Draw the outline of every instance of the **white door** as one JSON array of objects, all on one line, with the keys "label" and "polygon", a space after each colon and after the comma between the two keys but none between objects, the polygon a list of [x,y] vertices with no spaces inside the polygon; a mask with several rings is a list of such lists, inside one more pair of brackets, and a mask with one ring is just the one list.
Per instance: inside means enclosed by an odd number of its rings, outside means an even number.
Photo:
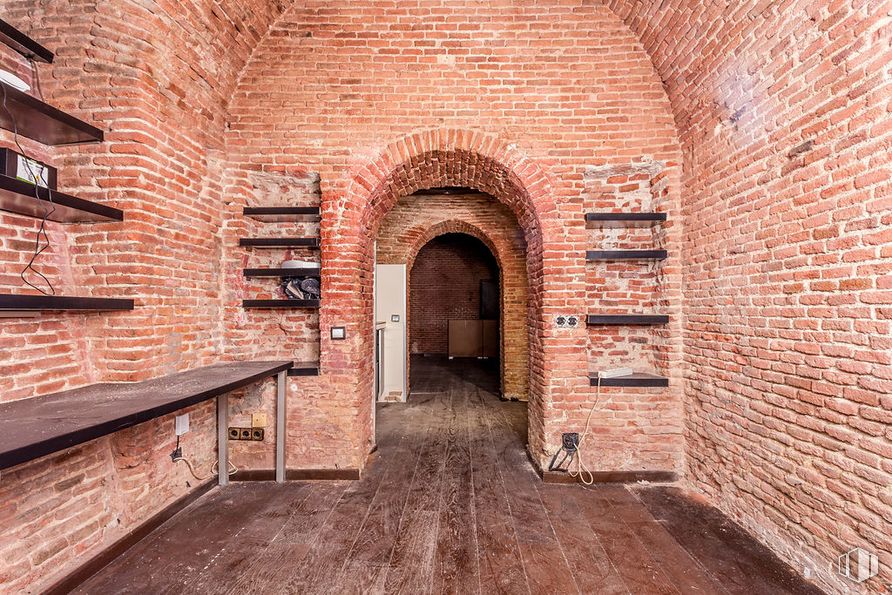
[{"label": "white door", "polygon": [[405,401],[407,397],[406,356],[406,264],[389,264],[385,265],[376,265],[375,280],[375,294],[376,324],[384,324],[384,336],[383,363],[384,369],[381,399],[391,401],[396,400]]}]

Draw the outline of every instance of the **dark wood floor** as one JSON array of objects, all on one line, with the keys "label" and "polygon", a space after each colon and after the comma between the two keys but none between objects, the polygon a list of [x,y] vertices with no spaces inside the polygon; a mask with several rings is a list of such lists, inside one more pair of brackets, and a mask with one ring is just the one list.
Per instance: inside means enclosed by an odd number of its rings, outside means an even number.
[{"label": "dark wood floor", "polygon": [[79,588],[82,593],[578,593],[772,593],[814,593],[818,591],[799,581],[787,567],[714,510],[688,499],[672,487],[579,486],[542,484],[525,456],[526,411],[523,403],[501,402],[494,393],[496,378],[483,364],[429,359],[413,362],[413,394],[408,403],[380,405],[378,416],[379,449],[360,482],[239,483],[204,495]]}]

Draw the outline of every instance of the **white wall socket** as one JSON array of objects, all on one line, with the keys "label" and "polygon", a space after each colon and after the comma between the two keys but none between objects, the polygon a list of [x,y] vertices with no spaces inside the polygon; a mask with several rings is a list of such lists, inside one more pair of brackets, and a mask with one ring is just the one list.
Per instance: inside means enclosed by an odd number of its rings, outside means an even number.
[{"label": "white wall socket", "polygon": [[185,414],[176,416],[175,421],[175,428],[176,436],[180,436],[188,432],[189,432],[189,414]]}]

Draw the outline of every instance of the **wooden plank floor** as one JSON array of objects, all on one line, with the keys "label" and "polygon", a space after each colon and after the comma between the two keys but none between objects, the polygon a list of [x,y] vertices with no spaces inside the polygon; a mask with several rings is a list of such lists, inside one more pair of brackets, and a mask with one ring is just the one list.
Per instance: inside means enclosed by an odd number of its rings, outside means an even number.
[{"label": "wooden plank floor", "polygon": [[378,450],[360,482],[239,483],[210,492],[155,531],[81,586],[79,593],[606,593],[629,594],[664,593],[819,593],[766,550],[717,512],[668,487],[628,488],[617,484],[591,488],[541,483],[525,456],[526,405],[500,401],[494,393],[498,379],[485,363],[419,359],[412,362],[413,394],[408,403],[380,405],[378,415]]}]

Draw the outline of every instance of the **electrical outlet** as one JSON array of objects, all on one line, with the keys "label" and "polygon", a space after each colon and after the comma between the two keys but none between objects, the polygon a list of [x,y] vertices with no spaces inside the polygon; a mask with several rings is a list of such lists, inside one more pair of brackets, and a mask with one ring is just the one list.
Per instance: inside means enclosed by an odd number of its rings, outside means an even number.
[{"label": "electrical outlet", "polygon": [[579,440],[579,434],[574,432],[575,433],[562,433],[562,445],[564,449],[570,451],[574,451],[578,448]]},{"label": "electrical outlet", "polygon": [[228,430],[228,435],[230,440],[248,441],[263,441],[265,437],[265,429],[256,427],[252,428],[229,427]]}]

